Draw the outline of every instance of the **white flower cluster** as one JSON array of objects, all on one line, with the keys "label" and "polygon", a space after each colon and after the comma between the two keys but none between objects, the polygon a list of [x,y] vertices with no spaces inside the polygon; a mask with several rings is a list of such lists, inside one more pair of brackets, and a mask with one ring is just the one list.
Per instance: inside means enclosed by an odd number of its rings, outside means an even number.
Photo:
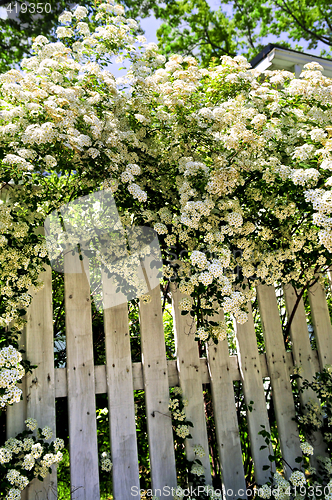
[{"label": "white flower cluster", "polygon": [[179,301],[178,307],[180,311],[190,311],[192,307],[192,300],[186,296]]},{"label": "white flower cluster", "polygon": [[37,420],[32,418],[27,418],[29,419],[25,420],[26,427],[31,431],[35,431],[33,430],[37,429],[38,424]]},{"label": "white flower cluster", "polygon": [[203,252],[198,251],[194,251],[191,255],[191,261],[193,265],[198,267],[201,269],[205,269],[207,266],[208,262],[206,256]]},{"label": "white flower cluster", "polygon": [[45,426],[42,430],[41,435],[42,433],[42,435],[46,440],[51,439],[53,433],[52,429],[48,426]]},{"label": "white flower cluster", "polygon": [[311,445],[307,442],[305,442],[300,444],[300,447],[303,453],[303,454],[308,455],[313,455],[314,450],[312,445]]},{"label": "white flower cluster", "polygon": [[[57,466],[61,461],[63,457],[61,450],[64,446],[63,440],[58,438],[52,443],[40,442],[36,442],[36,437],[25,437],[23,432],[23,438],[20,434],[17,438],[9,438],[0,449],[0,464],[4,466],[6,471],[6,479],[11,486],[1,493],[7,494],[6,499],[17,498],[21,498],[21,491],[27,487],[31,479],[24,472],[28,473],[31,471],[34,477],[40,476],[44,478],[49,474],[49,468],[54,464]],[[30,432],[36,429],[38,424],[35,419],[29,418],[25,423]],[[45,427],[42,432],[45,436],[50,435],[49,427]]]},{"label": "white flower cluster", "polygon": [[176,409],[177,407],[178,409],[179,404],[179,400],[177,399],[170,399],[169,406],[169,408],[171,411]]},{"label": "white flower cluster", "polygon": [[306,480],[305,475],[303,472],[299,471],[293,471],[289,479],[290,482],[295,486],[302,486],[306,484]]},{"label": "white flower cluster", "polygon": [[202,327],[199,327],[196,332],[196,334],[202,342],[207,340],[209,336],[209,332],[204,329],[206,328]]},{"label": "white flower cluster", "polygon": [[227,325],[225,321],[223,320],[224,321],[220,321],[217,326],[212,326],[211,330],[212,334],[219,342],[225,340],[227,337]]},{"label": "white flower cluster", "polygon": [[176,410],[172,412],[174,419],[180,421],[184,421],[186,420],[186,416],[185,411]]},{"label": "white flower cluster", "polygon": [[22,390],[16,386],[17,382],[21,380],[25,372],[25,371],[21,363],[22,359],[21,353],[11,345],[4,347],[0,350],[0,408],[2,408],[9,404],[13,404],[15,402],[19,402],[21,398]]},{"label": "white flower cluster", "polygon": [[103,452],[101,456],[101,469],[106,472],[110,472],[112,469],[113,464],[112,464],[110,456],[111,455],[107,452]]},{"label": "white flower cluster", "polygon": [[203,447],[200,445],[195,445],[193,449],[196,456],[198,456],[198,458],[201,458],[205,456],[206,454]]},{"label": "white flower cluster", "polygon": [[204,467],[202,465],[195,463],[194,463],[191,468],[191,471],[190,471],[193,475],[202,476],[204,475],[205,471],[204,472]]},{"label": "white flower cluster", "polygon": [[177,427],[176,425],[175,431],[178,436],[184,439],[190,434],[189,427],[186,425],[178,425]]},{"label": "white flower cluster", "polygon": [[271,496],[271,488],[269,485],[265,484],[258,489],[258,496],[261,498],[265,499],[269,499]]}]

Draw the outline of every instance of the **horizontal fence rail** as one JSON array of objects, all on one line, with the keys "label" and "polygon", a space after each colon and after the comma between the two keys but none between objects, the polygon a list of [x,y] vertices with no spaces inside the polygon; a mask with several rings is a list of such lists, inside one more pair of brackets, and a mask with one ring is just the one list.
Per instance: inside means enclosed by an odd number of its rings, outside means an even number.
[{"label": "horizontal fence rail", "polygon": [[[66,368],[54,368],[54,351],[52,317],[52,290],[51,271],[49,267],[44,274],[44,288],[35,294],[28,315],[28,321],[20,340],[32,364],[39,365],[23,381],[23,401],[9,408],[7,414],[7,437],[13,436],[24,429],[24,419],[31,417],[36,418],[41,426],[48,425],[55,431],[55,399],[67,397],[69,418],[69,440],[72,498],[76,500],[100,500],[99,482],[95,394],[108,394],[114,500],[127,500],[133,498],[131,487],[139,488],[139,475],[135,417],[134,390],[143,390],[145,395],[152,484],[153,489],[176,486],[176,473],[172,427],[169,408],[169,387],[180,386],[188,403],[186,410],[187,418],[193,422],[193,438],[187,440],[186,451],[189,460],[194,458],[193,446],[200,443],[207,453],[203,461],[206,483],[211,484],[209,452],[202,385],[210,383],[224,493],[226,500],[236,500],[240,489],[245,489],[245,482],[241,446],[235,402],[233,381],[241,381],[246,403],[254,402],[252,411],[247,416],[250,441],[257,483],[264,483],[269,474],[261,468],[268,463],[267,457],[271,450],[259,450],[265,441],[258,434],[263,424],[268,429],[269,425],[264,388],[264,378],[270,379],[281,449],[289,465],[294,466],[299,450],[298,430],[293,419],[295,413],[290,378],[295,366],[302,366],[302,377],[311,380],[314,374],[327,363],[332,363],[332,331],[325,293],[321,285],[317,284],[309,293],[309,298],[317,351],[311,349],[303,300],[299,303],[290,328],[292,352],[286,352],[282,331],[275,288],[271,286],[259,286],[257,292],[266,353],[259,353],[251,307],[249,303],[249,321],[243,325],[235,324],[237,355],[229,355],[227,340],[216,345],[207,345],[207,358],[200,358],[192,325],[188,328],[188,316],[182,316],[178,310],[179,292],[172,288],[176,360],[167,360],[166,355],[161,302],[158,287],[151,292],[151,303],[140,303],[141,362],[132,362],[127,304],[120,305],[104,310],[104,323],[106,358],[106,365],[94,365],[90,292],[88,280],[83,272],[65,274],[66,347],[67,357]],[[48,499],[56,498],[56,471],[42,484],[35,479],[22,495],[23,500]],[[285,307],[289,318],[296,299],[294,289],[289,286],[284,288]],[[105,275],[103,279],[103,294],[113,293]],[[322,455],[325,449],[318,432],[314,439]],[[223,312],[218,311],[214,320],[223,319]],[[306,404],[308,396],[302,396],[302,403]],[[286,466],[285,476],[290,472]]]}]

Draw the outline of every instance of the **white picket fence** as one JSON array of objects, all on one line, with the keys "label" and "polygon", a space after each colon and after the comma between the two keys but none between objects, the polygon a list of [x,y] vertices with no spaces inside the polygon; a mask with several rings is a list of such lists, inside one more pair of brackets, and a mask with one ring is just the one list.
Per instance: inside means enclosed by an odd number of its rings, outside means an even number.
[{"label": "white picket fence", "polygon": [[[135,498],[132,487],[139,487],[139,475],[135,420],[134,390],[144,390],[145,394],[152,486],[154,490],[177,486],[172,427],[169,410],[169,387],[180,385],[189,404],[186,410],[187,418],[193,422],[192,439],[188,440],[186,449],[189,460],[194,458],[193,446],[200,443],[207,452],[203,462],[207,484],[211,484],[210,465],[202,385],[210,382],[219,455],[222,468],[223,484],[227,499],[245,498],[245,480],[233,386],[233,381],[241,379],[246,402],[254,401],[253,409],[247,416],[256,482],[264,483],[270,471],[263,471],[262,466],[268,463],[269,448],[259,450],[265,441],[258,434],[262,425],[269,429],[263,379],[270,376],[281,449],[284,457],[291,466],[295,466],[295,458],[300,454],[298,429],[293,419],[295,413],[290,378],[294,365],[301,365],[303,377],[310,379],[319,368],[332,363],[332,329],[324,290],[317,284],[311,291],[309,297],[317,351],[313,351],[310,344],[304,305],[301,300],[291,326],[292,352],[286,352],[275,291],[273,286],[260,286],[257,291],[266,352],[259,355],[252,313],[245,325],[236,325],[237,356],[230,356],[227,342],[209,346],[207,358],[200,358],[189,316],[181,316],[177,304],[180,298],[178,291],[173,293],[173,313],[177,360],[166,360],[160,291],[156,288],[151,292],[151,303],[140,303],[141,362],[132,363],[128,319],[127,304],[119,305],[104,311],[104,323],[107,365],[94,366],[90,293],[89,285],[84,274],[65,274],[66,349],[67,353],[66,368],[54,369],[54,347],[52,315],[52,291],[51,272],[49,268],[44,274],[45,287],[35,295],[28,314],[28,322],[21,340],[29,360],[39,366],[24,379],[24,401],[9,408],[7,415],[7,436],[13,436],[23,430],[26,417],[36,418],[40,426],[49,425],[55,430],[55,402],[57,397],[67,397],[69,418],[71,497],[76,500],[99,500],[99,486],[95,394],[108,393],[114,500],[128,500]],[[23,494],[22,499],[39,500],[56,498],[56,472],[42,483],[35,480]],[[290,314],[296,299],[294,290],[287,286],[284,290],[287,314]],[[324,445],[317,434],[315,447],[322,451]],[[103,279],[104,294],[111,293],[108,281]],[[171,498],[163,493],[159,498]]]}]

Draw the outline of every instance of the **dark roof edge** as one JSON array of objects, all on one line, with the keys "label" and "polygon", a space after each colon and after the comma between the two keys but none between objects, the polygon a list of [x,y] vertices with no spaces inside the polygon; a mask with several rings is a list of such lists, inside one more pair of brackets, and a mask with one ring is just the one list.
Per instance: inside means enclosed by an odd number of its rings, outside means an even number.
[{"label": "dark roof edge", "polygon": [[328,60],[331,61],[331,58],[329,58],[318,56],[313,54],[309,54],[305,52],[298,51],[293,49],[286,48],[278,45],[277,44],[269,43],[263,48],[261,52],[250,61],[250,63],[253,68],[260,62],[267,57],[268,54],[275,48],[277,48],[283,50],[301,54],[313,57],[324,60]]},{"label": "dark roof edge", "polygon": [[254,57],[250,62],[250,63],[253,68],[270,53],[276,46],[275,44],[270,43],[264,47],[259,54]]}]

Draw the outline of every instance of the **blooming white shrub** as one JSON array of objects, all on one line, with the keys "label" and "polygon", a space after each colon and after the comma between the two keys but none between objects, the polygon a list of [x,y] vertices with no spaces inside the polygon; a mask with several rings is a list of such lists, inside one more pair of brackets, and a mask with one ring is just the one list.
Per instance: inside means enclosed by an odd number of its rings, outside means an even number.
[{"label": "blooming white shrub", "polygon": [[[208,318],[215,306],[212,298],[240,323],[245,322],[247,297],[243,291],[233,292],[234,268],[239,266],[245,279],[252,284],[292,281],[297,287],[310,285],[316,272],[328,267],[332,245],[331,142],[332,80],[323,76],[319,68],[307,64],[299,78],[286,71],[255,72],[243,56],[225,57],[209,68],[200,68],[196,58],[173,55],[167,62],[158,52],[156,45],[134,35],[135,20],[125,18],[123,6],[101,3],[89,28],[90,13],[82,5],[59,16],[58,42],[51,42],[44,36],[36,37],[33,46],[34,55],[22,60],[22,72],[14,69],[0,75],[0,174],[3,186],[0,203],[0,295],[0,328],[21,329],[23,314],[30,302],[32,289],[41,288],[40,274],[47,259],[43,238],[36,230],[50,212],[75,198],[99,189],[111,190],[123,219],[148,225],[156,228],[166,262],[168,245],[176,249],[178,268],[164,273],[165,279],[174,278],[188,294],[188,301],[180,304],[183,314],[191,310],[198,318]],[[112,58],[127,59],[131,65],[125,77],[116,78],[106,65]],[[224,332],[212,332],[205,319],[197,326],[205,328],[209,338],[225,338]],[[129,275],[132,271],[127,265],[122,272]],[[18,392],[10,396],[17,400]]]},{"label": "blooming white shrub", "polygon": [[24,368],[21,363],[22,359],[21,353],[11,345],[9,345],[0,349],[0,409],[16,402],[19,402],[21,398],[22,390],[15,385],[21,380],[25,372]]},{"label": "blooming white shrub", "polygon": [[45,441],[43,437],[43,431],[48,430],[44,434],[50,435],[49,428],[38,429],[38,436],[33,434],[38,425],[35,419],[29,418],[26,422],[27,430],[13,438],[9,438],[0,449],[0,476],[2,480],[2,486],[1,493],[6,495],[5,499],[21,499],[21,493],[34,478],[45,478],[49,473],[52,466],[58,466],[64,456],[61,451],[64,447],[64,441],[58,438],[52,442]]}]

